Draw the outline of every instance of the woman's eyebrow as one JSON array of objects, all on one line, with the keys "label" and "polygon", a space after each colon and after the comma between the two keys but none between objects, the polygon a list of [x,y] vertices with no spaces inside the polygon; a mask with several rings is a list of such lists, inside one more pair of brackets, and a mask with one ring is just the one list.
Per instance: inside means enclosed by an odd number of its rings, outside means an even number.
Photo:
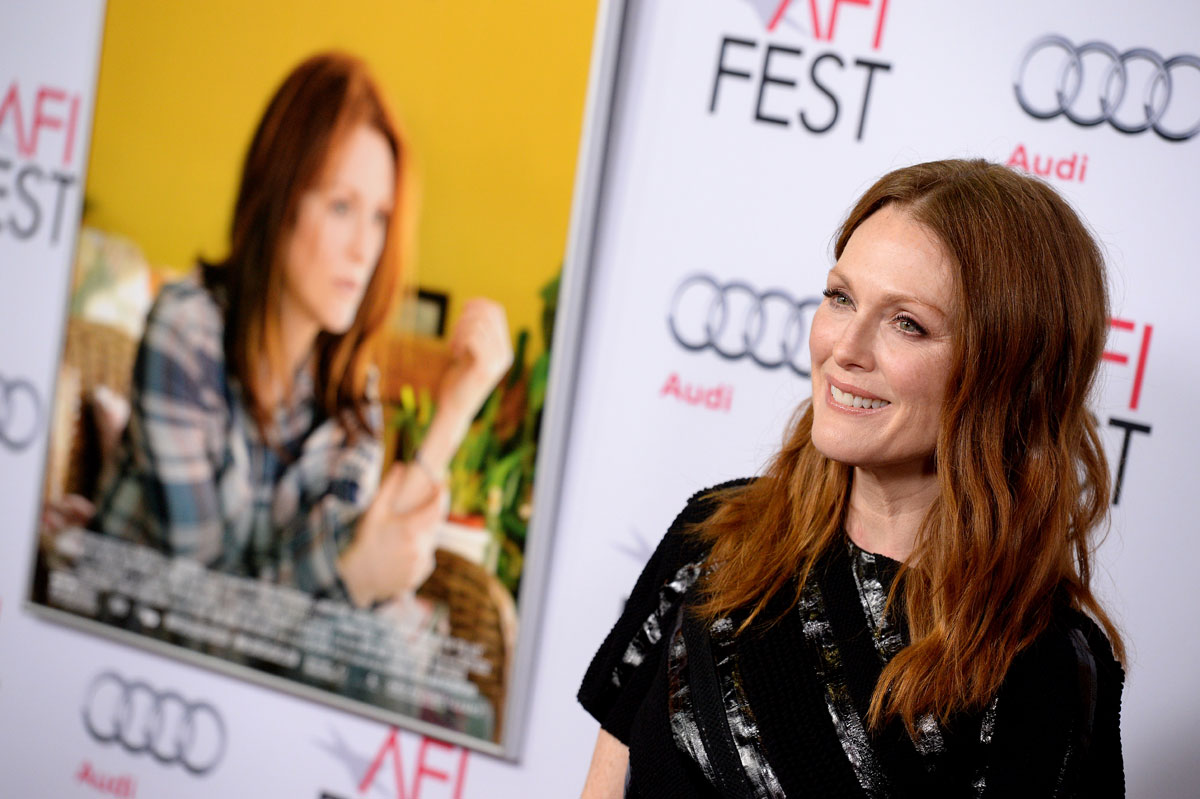
[{"label": "woman's eyebrow", "polygon": [[[882,303],[886,305],[898,305],[913,304],[922,306],[944,317],[948,317],[948,313],[938,305],[913,295],[900,292],[887,292],[881,298]],[[853,291],[852,282],[835,266],[828,271],[828,276],[844,283]]]},{"label": "woman's eyebrow", "polygon": [[930,310],[944,317],[948,315],[939,305],[927,301],[913,295],[896,292],[890,292],[883,295],[882,300],[884,304],[891,305],[909,305],[914,304]]}]

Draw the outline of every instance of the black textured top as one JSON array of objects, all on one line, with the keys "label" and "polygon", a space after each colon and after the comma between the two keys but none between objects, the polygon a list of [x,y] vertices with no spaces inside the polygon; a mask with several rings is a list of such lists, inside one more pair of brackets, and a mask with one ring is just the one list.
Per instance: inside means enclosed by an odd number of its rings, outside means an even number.
[{"label": "black textured top", "polygon": [[1016,658],[997,696],[980,712],[961,715],[943,726],[928,718],[912,738],[897,721],[876,732],[864,724],[868,703],[883,666],[904,644],[904,624],[882,611],[898,563],[847,544],[820,563],[797,605],[766,630],[733,636],[739,618],[726,618],[705,626],[679,609],[689,601],[704,555],[696,539],[681,532],[710,514],[714,505],[702,492],[693,498],[671,527],[640,576],[623,613],[589,666],[578,699],[606,730],[629,747],[628,797],[903,797],[910,796],[1023,797],[1124,797],[1119,721],[1123,673],[1099,627],[1083,614],[1064,608],[1052,628]]}]

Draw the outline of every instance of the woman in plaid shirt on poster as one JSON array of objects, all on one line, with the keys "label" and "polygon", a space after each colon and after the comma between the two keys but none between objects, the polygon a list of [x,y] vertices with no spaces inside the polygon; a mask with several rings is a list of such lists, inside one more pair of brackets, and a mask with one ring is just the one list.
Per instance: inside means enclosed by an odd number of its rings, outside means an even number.
[{"label": "woman in plaid shirt on poster", "polygon": [[453,361],[439,388],[437,413],[415,464],[396,464],[383,476],[382,414],[368,348],[389,317],[412,236],[410,155],[376,85],[361,61],[338,53],[311,57],[291,72],[270,102],[247,153],[233,217],[230,255],[182,282],[165,286],[151,309],[134,368],[131,417],[107,480],[100,490],[91,527],[227,573],[248,576],[365,606],[413,591],[433,569],[433,534],[447,507],[441,477],[476,412],[512,361],[504,309],[486,299],[467,302],[452,338]]}]

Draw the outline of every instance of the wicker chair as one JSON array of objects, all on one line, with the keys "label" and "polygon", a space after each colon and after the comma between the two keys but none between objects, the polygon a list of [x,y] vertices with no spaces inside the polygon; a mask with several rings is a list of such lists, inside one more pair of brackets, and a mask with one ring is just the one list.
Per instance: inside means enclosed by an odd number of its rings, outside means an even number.
[{"label": "wicker chair", "polygon": [[102,462],[99,427],[93,412],[91,398],[97,387],[106,386],[121,396],[128,397],[137,343],[128,334],[110,326],[73,317],[68,322],[52,417],[51,444],[46,476],[46,495],[49,500],[71,493],[91,498],[94,494]]},{"label": "wicker chair", "polygon": [[517,629],[517,617],[513,598],[497,578],[475,563],[447,550],[440,549],[435,552],[436,564],[434,571],[418,591],[419,595],[430,600],[443,603],[449,608],[450,635],[482,646],[482,656],[492,667],[486,675],[469,674],[469,679],[478,687],[480,694],[490,702],[495,712],[494,740],[500,739]]}]

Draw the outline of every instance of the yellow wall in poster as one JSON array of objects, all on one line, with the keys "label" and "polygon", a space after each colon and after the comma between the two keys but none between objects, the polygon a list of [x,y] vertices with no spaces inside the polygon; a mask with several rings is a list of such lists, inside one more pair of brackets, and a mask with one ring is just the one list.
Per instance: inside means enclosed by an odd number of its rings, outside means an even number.
[{"label": "yellow wall in poster", "polygon": [[88,224],[134,239],[152,265],[185,272],[198,256],[223,257],[241,159],[266,101],[287,72],[308,54],[333,47],[357,53],[371,65],[414,145],[421,179],[422,206],[417,253],[418,283],[451,295],[450,322],[467,296],[490,296],[507,306],[512,328],[530,327],[538,350],[539,287],[557,271],[563,258],[597,0],[385,0],[333,3],[314,0],[207,0],[203,2],[108,0],[91,156],[87,180]]}]

